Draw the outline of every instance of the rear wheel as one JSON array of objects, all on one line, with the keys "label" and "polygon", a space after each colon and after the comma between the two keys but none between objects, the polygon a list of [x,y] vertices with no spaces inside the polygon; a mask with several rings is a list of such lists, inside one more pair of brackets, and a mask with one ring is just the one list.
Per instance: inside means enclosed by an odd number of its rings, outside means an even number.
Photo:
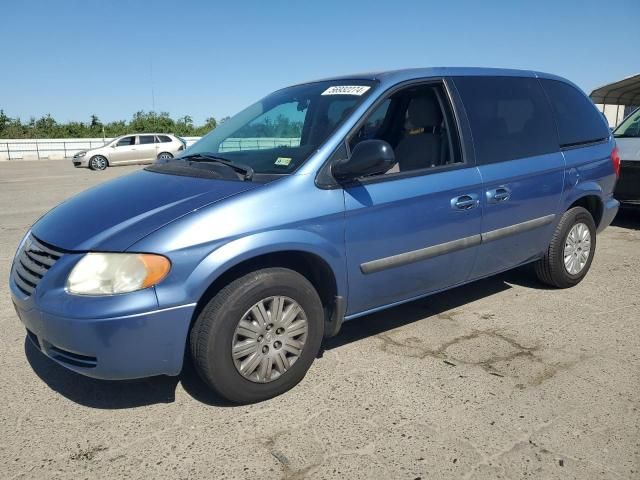
[{"label": "rear wheel", "polygon": [[108,164],[106,157],[100,155],[96,155],[90,159],[89,164],[90,169],[101,171],[99,170],[104,170],[107,168]]},{"label": "rear wheel", "polygon": [[212,298],[197,318],[190,335],[190,347],[196,369],[206,384],[228,400],[239,403],[252,403],[270,398],[285,392],[301,381],[318,353],[323,335],[324,315],[322,304],[318,295],[311,283],[302,275],[292,270],[281,268],[269,268],[250,273],[232,282]]},{"label": "rear wheel", "polygon": [[163,152],[159,154],[157,158],[162,160],[166,160],[174,158],[172,154],[168,152]]},{"label": "rear wheel", "polygon": [[543,283],[560,288],[566,288],[576,285],[585,277],[590,268],[595,251],[596,243],[596,225],[589,211],[581,207],[574,207],[563,214],[545,256],[535,264],[536,274]]}]

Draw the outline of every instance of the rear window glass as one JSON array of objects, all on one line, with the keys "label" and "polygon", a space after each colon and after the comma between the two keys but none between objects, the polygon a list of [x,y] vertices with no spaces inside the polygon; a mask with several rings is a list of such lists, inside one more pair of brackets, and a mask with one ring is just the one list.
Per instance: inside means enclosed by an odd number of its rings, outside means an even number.
[{"label": "rear window glass", "polygon": [[608,138],[609,131],[602,117],[589,98],[576,88],[566,83],[554,80],[542,79],[541,82],[550,100],[557,122],[560,145],[564,147],[596,142]]},{"label": "rear window glass", "polygon": [[158,137],[159,141],[163,143],[167,143],[171,142],[171,138],[165,135],[159,135]]},{"label": "rear window glass", "polygon": [[477,161],[481,164],[494,163],[550,153],[558,150],[557,134],[549,105],[544,93],[537,79],[514,77],[458,77],[455,82],[463,101],[471,126]]}]

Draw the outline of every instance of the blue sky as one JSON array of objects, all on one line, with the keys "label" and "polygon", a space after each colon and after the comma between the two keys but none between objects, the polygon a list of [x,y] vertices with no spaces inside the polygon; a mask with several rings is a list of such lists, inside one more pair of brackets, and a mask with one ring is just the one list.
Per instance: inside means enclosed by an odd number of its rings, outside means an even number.
[{"label": "blue sky", "polygon": [[279,1],[147,1],[49,0],[7,2],[0,8],[2,37],[0,87],[0,106],[9,116],[25,118],[51,113],[58,121],[87,121],[93,112],[105,121],[130,118],[136,110],[152,110],[152,82],[156,111],[167,111],[174,117],[190,114],[198,124],[211,115],[217,118],[230,115],[282,85],[338,74],[422,66],[478,66],[535,69],[565,76],[586,90],[640,72],[639,51],[640,0],[620,0],[605,7],[606,2],[582,1],[464,1]]}]

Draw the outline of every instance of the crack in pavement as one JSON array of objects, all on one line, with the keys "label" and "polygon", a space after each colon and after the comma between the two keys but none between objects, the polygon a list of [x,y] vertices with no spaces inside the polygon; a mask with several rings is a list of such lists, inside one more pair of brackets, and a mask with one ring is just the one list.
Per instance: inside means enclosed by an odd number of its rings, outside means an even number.
[{"label": "crack in pavement", "polygon": [[[460,364],[480,367],[489,374],[497,376],[512,376],[507,373],[499,372],[495,365],[501,362],[508,362],[520,358],[539,365],[543,368],[542,372],[535,375],[527,381],[527,386],[536,386],[553,377],[561,371],[569,369],[587,357],[581,356],[574,360],[563,362],[548,363],[535,354],[542,350],[539,345],[527,346],[522,344],[516,340],[495,330],[474,330],[470,333],[458,336],[441,344],[436,348],[431,348],[420,344],[421,340],[416,337],[409,338],[404,341],[392,338],[390,334],[385,333],[375,336],[382,342],[379,346],[380,350],[386,353],[413,358],[423,359],[431,357],[453,366]],[[451,355],[447,352],[451,347],[484,337],[488,337],[505,343],[513,350],[509,353],[491,353],[481,360],[473,361]],[[526,384],[518,383],[515,388],[526,389]],[[452,313],[445,319],[453,320]],[[398,353],[397,348],[403,351]]]}]

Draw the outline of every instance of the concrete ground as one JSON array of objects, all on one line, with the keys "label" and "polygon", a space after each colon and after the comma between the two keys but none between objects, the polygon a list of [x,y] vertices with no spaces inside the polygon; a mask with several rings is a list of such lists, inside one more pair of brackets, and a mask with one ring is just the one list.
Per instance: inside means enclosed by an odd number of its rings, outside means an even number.
[{"label": "concrete ground", "polygon": [[132,382],[108,382],[92,380],[64,370],[25,343],[25,333],[12,308],[7,283],[13,252],[25,230],[46,210],[76,192],[139,167],[113,168],[101,173],[73,169],[68,161],[0,163],[0,370],[4,379],[0,387],[0,478],[285,478],[440,479],[455,478],[640,479],[640,211],[624,211],[598,239],[597,254],[588,277],[577,287],[564,291],[544,289],[524,268],[346,324],[341,335],[329,342],[301,384],[281,397],[251,406],[230,406],[206,391],[189,366],[180,378],[162,377]]}]

